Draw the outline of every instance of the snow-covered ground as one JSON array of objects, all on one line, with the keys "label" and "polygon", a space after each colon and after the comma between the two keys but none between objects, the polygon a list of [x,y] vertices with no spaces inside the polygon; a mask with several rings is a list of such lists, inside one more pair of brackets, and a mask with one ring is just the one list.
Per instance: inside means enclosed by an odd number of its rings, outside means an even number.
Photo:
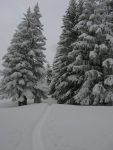
[{"label": "snow-covered ground", "polygon": [[11,107],[12,103],[8,102],[0,104],[1,108],[0,109],[0,150],[113,150],[113,107],[99,107],[75,106],[51,104],[52,99],[51,98],[47,100],[42,104],[35,104],[26,106],[18,107]]},{"label": "snow-covered ground", "polygon": [[35,128],[42,117],[47,107],[47,104],[38,104],[36,105],[32,105],[20,107],[12,108],[0,108],[0,150],[33,150],[32,139],[33,139],[32,136],[34,128]]},{"label": "snow-covered ground", "polygon": [[44,146],[44,150],[113,150],[113,107],[85,107],[73,106],[57,105],[53,105],[51,109],[51,112],[47,119],[46,123],[44,124],[42,132],[42,137]]},{"label": "snow-covered ground", "polygon": [[49,105],[56,104],[57,104],[57,101],[53,98],[50,97],[52,96],[47,96],[49,97],[45,100],[42,100],[43,103],[48,103]]}]

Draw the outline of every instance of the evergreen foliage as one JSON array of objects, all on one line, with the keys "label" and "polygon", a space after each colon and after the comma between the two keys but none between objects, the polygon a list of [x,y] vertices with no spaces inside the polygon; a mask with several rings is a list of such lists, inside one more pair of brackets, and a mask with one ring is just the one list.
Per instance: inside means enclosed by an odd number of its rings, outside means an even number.
[{"label": "evergreen foliage", "polygon": [[50,65],[48,64],[47,63],[46,70],[46,78],[48,86],[50,85],[52,76],[52,69]]},{"label": "evergreen foliage", "polygon": [[8,49],[7,53],[3,58],[3,64],[4,68],[2,72],[1,73],[3,77],[1,82],[0,93],[1,94],[3,98],[10,98],[14,101],[22,102],[28,99],[34,99],[35,102],[40,102],[41,98],[41,97],[45,97],[45,93],[44,92],[40,87],[41,81],[44,77],[44,68],[45,56],[43,52],[44,49],[45,51],[45,42],[46,38],[43,35],[42,30],[43,32],[43,27],[40,21],[41,13],[40,15],[38,4],[35,7],[33,12],[31,12],[30,7],[27,11],[22,21],[19,25],[12,39],[10,47]]},{"label": "evergreen foliage", "polygon": [[[113,0],[108,1],[104,0],[105,1],[95,0],[87,0],[75,2],[74,0],[71,0],[69,8],[67,12],[73,12],[69,17],[66,12],[66,14],[63,20],[64,25],[63,28],[63,33],[61,36],[60,41],[58,45],[57,56],[55,59],[53,69],[54,74],[53,77],[52,88],[54,87],[52,94],[55,96],[59,103],[63,103],[87,105],[100,105],[111,104],[113,101],[113,83],[113,42]],[[70,24],[71,19],[71,30],[68,28]],[[68,21],[67,20],[66,16],[68,16]],[[73,4],[74,1],[76,5]]]},{"label": "evergreen foliage", "polygon": [[[63,81],[67,74],[66,72],[68,63],[69,63],[68,58],[68,54],[70,50],[71,53],[72,49],[73,49],[71,44],[73,43],[77,36],[77,33],[73,31],[73,29],[75,25],[77,20],[74,18],[77,18],[76,9],[77,9],[77,5],[75,0],[71,0],[69,4],[69,8],[68,8],[64,17],[63,18],[63,23],[62,30],[63,30],[61,35],[60,38],[60,43],[59,41],[56,55],[55,60],[53,64],[53,78],[51,84],[51,88],[50,93],[55,97],[58,99],[60,99],[57,97],[60,97],[60,92],[62,95],[62,93],[63,87],[62,89],[63,83],[65,84],[66,82],[62,82]],[[62,83],[62,86],[60,86],[60,85],[61,81]]]}]

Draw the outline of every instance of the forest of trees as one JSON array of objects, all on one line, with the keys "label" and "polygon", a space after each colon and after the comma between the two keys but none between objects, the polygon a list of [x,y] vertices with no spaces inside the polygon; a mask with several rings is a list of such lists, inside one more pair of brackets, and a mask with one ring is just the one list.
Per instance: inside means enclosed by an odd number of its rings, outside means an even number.
[{"label": "forest of trees", "polygon": [[69,6],[63,19],[62,33],[60,37],[60,40],[58,44],[57,51],[54,61],[53,66],[53,70],[52,81],[50,87],[50,92],[52,96],[56,98],[58,103],[62,104],[67,103],[67,104],[82,105],[111,105],[113,102],[113,0],[81,0],[77,1],[75,0],[71,0]]},{"label": "forest of trees", "polygon": [[23,19],[18,26],[16,31],[11,41],[10,46],[7,51],[7,54],[3,58],[3,66],[4,68],[1,72],[2,78],[0,86],[0,94],[3,99],[12,99],[13,101],[17,101],[19,105],[26,105],[28,99],[33,99],[35,103],[40,103],[42,98],[46,98],[47,96],[46,92],[42,86],[45,79],[50,89],[49,93],[56,99],[59,104],[87,105],[113,105],[113,0],[70,0],[69,6],[63,18],[62,32],[58,44],[57,49],[52,68],[49,64],[45,69],[46,57],[44,53],[46,43],[46,39],[43,33],[43,26],[40,21],[41,16],[38,4],[37,3],[32,12],[29,7]]}]

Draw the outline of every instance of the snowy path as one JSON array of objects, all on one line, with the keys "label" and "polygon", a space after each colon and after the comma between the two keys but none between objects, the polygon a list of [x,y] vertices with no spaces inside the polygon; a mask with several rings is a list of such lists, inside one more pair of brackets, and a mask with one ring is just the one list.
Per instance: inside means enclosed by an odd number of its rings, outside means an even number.
[{"label": "snowy path", "polygon": [[50,105],[55,104],[57,104],[57,101],[53,98],[50,96],[49,95],[47,99],[42,101],[44,103],[46,103]]},{"label": "snowy path", "polygon": [[[37,125],[37,123],[41,121],[41,119],[45,113],[46,109],[48,108],[48,104],[35,104],[21,107],[12,107],[14,108],[9,107],[5,106],[7,107],[0,108],[0,150],[33,150],[32,139],[32,134],[34,130],[34,129]],[[9,106],[9,102],[8,101],[8,106]]]},{"label": "snowy path", "polygon": [[42,135],[43,126],[45,125],[45,121],[46,122],[51,111],[52,105],[57,103],[57,101],[49,96],[48,99],[44,100],[43,99],[43,103],[47,103],[48,105],[45,111],[40,120],[37,124],[34,130],[32,135],[33,143],[33,150],[45,150],[42,136],[43,134]]},{"label": "snowy path", "polygon": [[[51,105],[56,103],[56,101],[50,97],[47,98],[49,99],[44,100],[42,104],[35,104],[21,107],[17,107],[17,103],[12,103],[12,101],[5,101],[5,100],[0,102],[0,116],[2,123],[0,126],[1,135],[3,135],[4,136],[0,136],[0,150],[5,149],[7,150],[9,146],[9,150],[37,150],[44,149],[42,148],[44,144],[42,142],[41,131],[43,127],[43,125],[46,120],[47,116],[48,116],[51,109]],[[8,132],[9,134],[6,139],[5,137],[5,133],[7,135]],[[1,141],[6,141],[7,145],[3,142]],[[9,125],[9,121],[8,120],[11,120],[11,122]],[[5,116],[5,119],[2,119],[4,118]],[[10,112],[11,110],[11,114]],[[6,122],[7,119],[7,123]],[[10,125],[10,129],[9,127]],[[7,118],[8,116],[8,119]]]},{"label": "snowy path", "polygon": [[[47,104],[45,105],[44,103],[45,107],[45,108],[40,116],[40,119],[38,116],[37,119],[34,124],[34,125],[30,127],[32,128],[28,128],[26,133],[28,134],[23,134],[23,136],[19,145],[16,149],[17,150],[40,150],[37,146],[35,142],[33,142],[37,140],[37,139],[36,135],[38,130],[41,130],[37,128],[40,128],[38,127],[41,123],[43,118],[47,112],[47,111],[49,107],[49,105]],[[38,142],[40,146],[40,140],[41,142],[40,138],[41,137],[38,138],[39,142]],[[35,138],[36,136],[36,140]]]},{"label": "snowy path", "polygon": [[33,138],[33,150],[45,150],[43,141],[42,136],[42,132],[43,126],[44,126],[47,119],[51,111],[52,106],[48,105],[48,107],[47,107],[45,112],[37,126],[35,128],[33,132],[33,136],[32,134]]}]

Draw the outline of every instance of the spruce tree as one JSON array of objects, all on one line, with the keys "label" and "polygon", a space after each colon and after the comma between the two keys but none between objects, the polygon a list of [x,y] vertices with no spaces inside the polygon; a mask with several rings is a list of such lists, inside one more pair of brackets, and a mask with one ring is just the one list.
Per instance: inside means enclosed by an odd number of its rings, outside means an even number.
[{"label": "spruce tree", "polygon": [[[105,1],[97,0],[85,0],[83,1],[81,0],[76,3],[76,9],[73,4],[74,1],[71,1],[70,5],[72,10],[76,10],[73,16],[71,9],[67,10],[71,13],[68,17],[67,12],[63,21],[64,25],[62,34],[60,38],[60,41],[58,45],[57,54],[53,66],[53,78],[51,86],[51,91],[58,101],[58,103],[66,103],[84,105],[98,105],[109,104],[113,102],[113,75],[112,77],[113,71],[113,66],[112,68],[113,62],[113,0],[108,1],[104,0]],[[71,30],[68,28],[70,22],[72,23]],[[70,21],[70,16],[74,18],[74,19]]]},{"label": "spruce tree", "polygon": [[[100,33],[99,35],[97,31],[97,35],[97,51],[94,51],[94,54],[96,54],[95,60],[96,59],[99,65],[98,66],[102,69],[98,70],[101,72],[102,79],[101,82],[96,84],[94,87],[93,92],[94,90],[93,97],[93,103],[96,104],[112,104],[113,100],[113,91],[112,93],[113,87],[112,81],[113,69],[112,65],[113,61],[113,2],[112,0],[108,1],[104,0],[106,1],[101,1],[99,6],[97,9],[97,15],[99,19],[98,18],[97,22],[99,27],[100,28],[96,31],[100,30],[101,31],[101,35]],[[98,92],[99,93],[95,93],[96,86],[98,90]],[[98,20],[99,20],[101,21],[99,23]],[[98,54],[98,58],[97,56]],[[97,89],[96,91],[97,92]]]},{"label": "spruce tree", "polygon": [[[74,23],[73,26],[74,24],[73,31],[73,35],[74,33],[75,37],[74,36],[72,42],[70,46],[71,48],[67,55],[67,63],[68,61],[66,68],[66,72],[64,76],[63,74],[62,80],[65,84],[66,83],[64,87],[61,87],[63,92],[61,93],[59,98],[58,103],[69,103],[73,104],[73,98],[74,92],[78,87],[79,84],[81,84],[82,80],[83,79],[79,80],[78,85],[77,82],[78,78],[72,68],[74,66],[74,62],[77,55],[78,55],[78,51],[73,50],[74,48],[74,42],[77,41],[78,38],[80,34],[80,31],[77,29],[75,29],[76,26],[79,22],[79,18],[82,13],[83,9],[83,0],[80,0],[80,1],[76,3],[76,9],[74,9],[75,13]],[[79,55],[77,61],[80,64],[81,63]]]},{"label": "spruce tree", "polygon": [[30,52],[31,58],[35,59],[34,60],[34,63],[32,65],[33,70],[34,68],[33,73],[34,71],[36,78],[37,76],[37,86],[36,84],[34,95],[35,95],[34,102],[36,103],[41,102],[41,98],[46,98],[46,93],[43,87],[40,86],[44,84],[43,83],[45,79],[45,72],[44,63],[46,62],[45,59],[45,54],[42,52],[45,50],[45,46],[46,42],[45,44],[46,39],[44,35],[43,34],[43,26],[40,21],[41,16],[42,17],[40,13],[38,3],[37,3],[34,8],[34,10],[32,14],[33,21],[32,24],[32,50]]},{"label": "spruce tree", "polygon": [[[83,99],[83,94],[86,94],[90,90],[89,83],[87,88],[85,84],[85,88],[86,87],[83,91],[84,92],[80,91],[81,97],[77,97],[77,95],[83,84],[85,79],[85,72],[89,70],[90,70],[89,59],[89,55],[90,51],[94,48],[95,39],[95,35],[91,32],[89,32],[90,25],[91,23],[90,18],[94,13],[96,6],[96,1],[92,0],[86,0],[81,3],[79,3],[79,5],[82,9],[81,8],[81,13],[78,18],[78,23],[75,25],[74,30],[79,32],[79,35],[77,39],[73,44],[74,47],[72,53],[69,54],[69,55],[73,61],[72,62],[68,67],[68,70],[71,71],[71,76],[68,77],[69,80],[74,84],[73,88],[73,92],[70,103],[75,104],[80,104]],[[74,102],[74,98],[76,99]]]},{"label": "spruce tree", "polygon": [[56,88],[56,84],[59,78],[60,74],[61,64],[62,66],[61,60],[62,54],[61,54],[59,49],[58,48],[54,59],[52,70],[52,78],[50,86],[50,90],[49,93],[52,94],[53,97],[55,97],[54,92],[55,94]]},{"label": "spruce tree", "polygon": [[[102,2],[101,1],[97,3],[97,1],[95,1],[95,5],[93,2],[87,0],[85,6],[85,7],[89,5],[90,3],[90,9],[93,5],[95,6],[93,10],[94,10],[87,19],[88,19],[87,22],[86,26],[87,28],[87,32],[82,31],[82,33],[79,39],[78,38],[79,43],[75,43],[75,47],[79,49],[80,50],[81,49],[82,63],[82,68],[85,64],[86,70],[82,69],[83,73],[83,79],[81,87],[76,91],[75,92],[74,100],[75,104],[90,105],[94,105],[105,104],[110,103],[112,94],[111,91],[109,93],[105,85],[106,78],[105,71],[106,61],[109,65],[108,60],[109,62],[109,56],[111,61],[111,59],[113,54],[112,45],[111,41],[109,41],[108,37],[112,37],[112,30],[113,25],[110,20],[110,16],[108,8],[106,4],[106,1]],[[77,66],[74,66],[74,69],[77,70]],[[81,47],[82,44],[85,48]],[[87,57],[86,58],[86,59],[83,58]],[[89,8],[88,11],[90,10]],[[84,54],[85,51],[85,56]],[[109,96],[109,101],[108,99]]]},{"label": "spruce tree", "polygon": [[25,101],[27,101],[27,99],[36,99],[34,98],[38,97],[40,102],[40,98],[45,95],[44,94],[39,84],[40,84],[41,80],[44,76],[44,66],[45,57],[43,53],[45,42],[45,38],[42,33],[42,26],[39,20],[41,16],[39,13],[39,10],[37,4],[36,6],[33,13],[31,12],[30,7],[27,11],[22,21],[19,25],[14,35],[7,53],[3,58],[4,63],[3,61],[4,70],[2,71],[2,75],[3,77],[1,82],[0,93],[1,94],[3,98],[10,98],[14,101],[18,101],[20,105]]},{"label": "spruce tree", "polygon": [[[64,103],[65,99],[62,95],[64,95],[65,90],[67,85],[67,82],[65,81],[63,81],[65,76],[67,75],[67,66],[69,62],[68,59],[68,53],[72,51],[72,45],[71,45],[76,38],[77,37],[76,32],[73,31],[73,29],[75,25],[77,20],[76,19],[77,16],[76,11],[77,4],[75,0],[71,0],[69,4],[69,6],[64,17],[63,18],[63,23],[62,30],[63,30],[61,35],[60,38],[60,42],[58,44],[57,52],[56,57],[54,63],[53,73],[53,77],[51,89],[53,90],[53,94],[56,98],[58,101],[58,103]],[[54,87],[54,91],[53,89]]]},{"label": "spruce tree", "polygon": [[46,67],[46,78],[48,86],[50,85],[52,76],[52,69],[49,63],[48,63]]}]

